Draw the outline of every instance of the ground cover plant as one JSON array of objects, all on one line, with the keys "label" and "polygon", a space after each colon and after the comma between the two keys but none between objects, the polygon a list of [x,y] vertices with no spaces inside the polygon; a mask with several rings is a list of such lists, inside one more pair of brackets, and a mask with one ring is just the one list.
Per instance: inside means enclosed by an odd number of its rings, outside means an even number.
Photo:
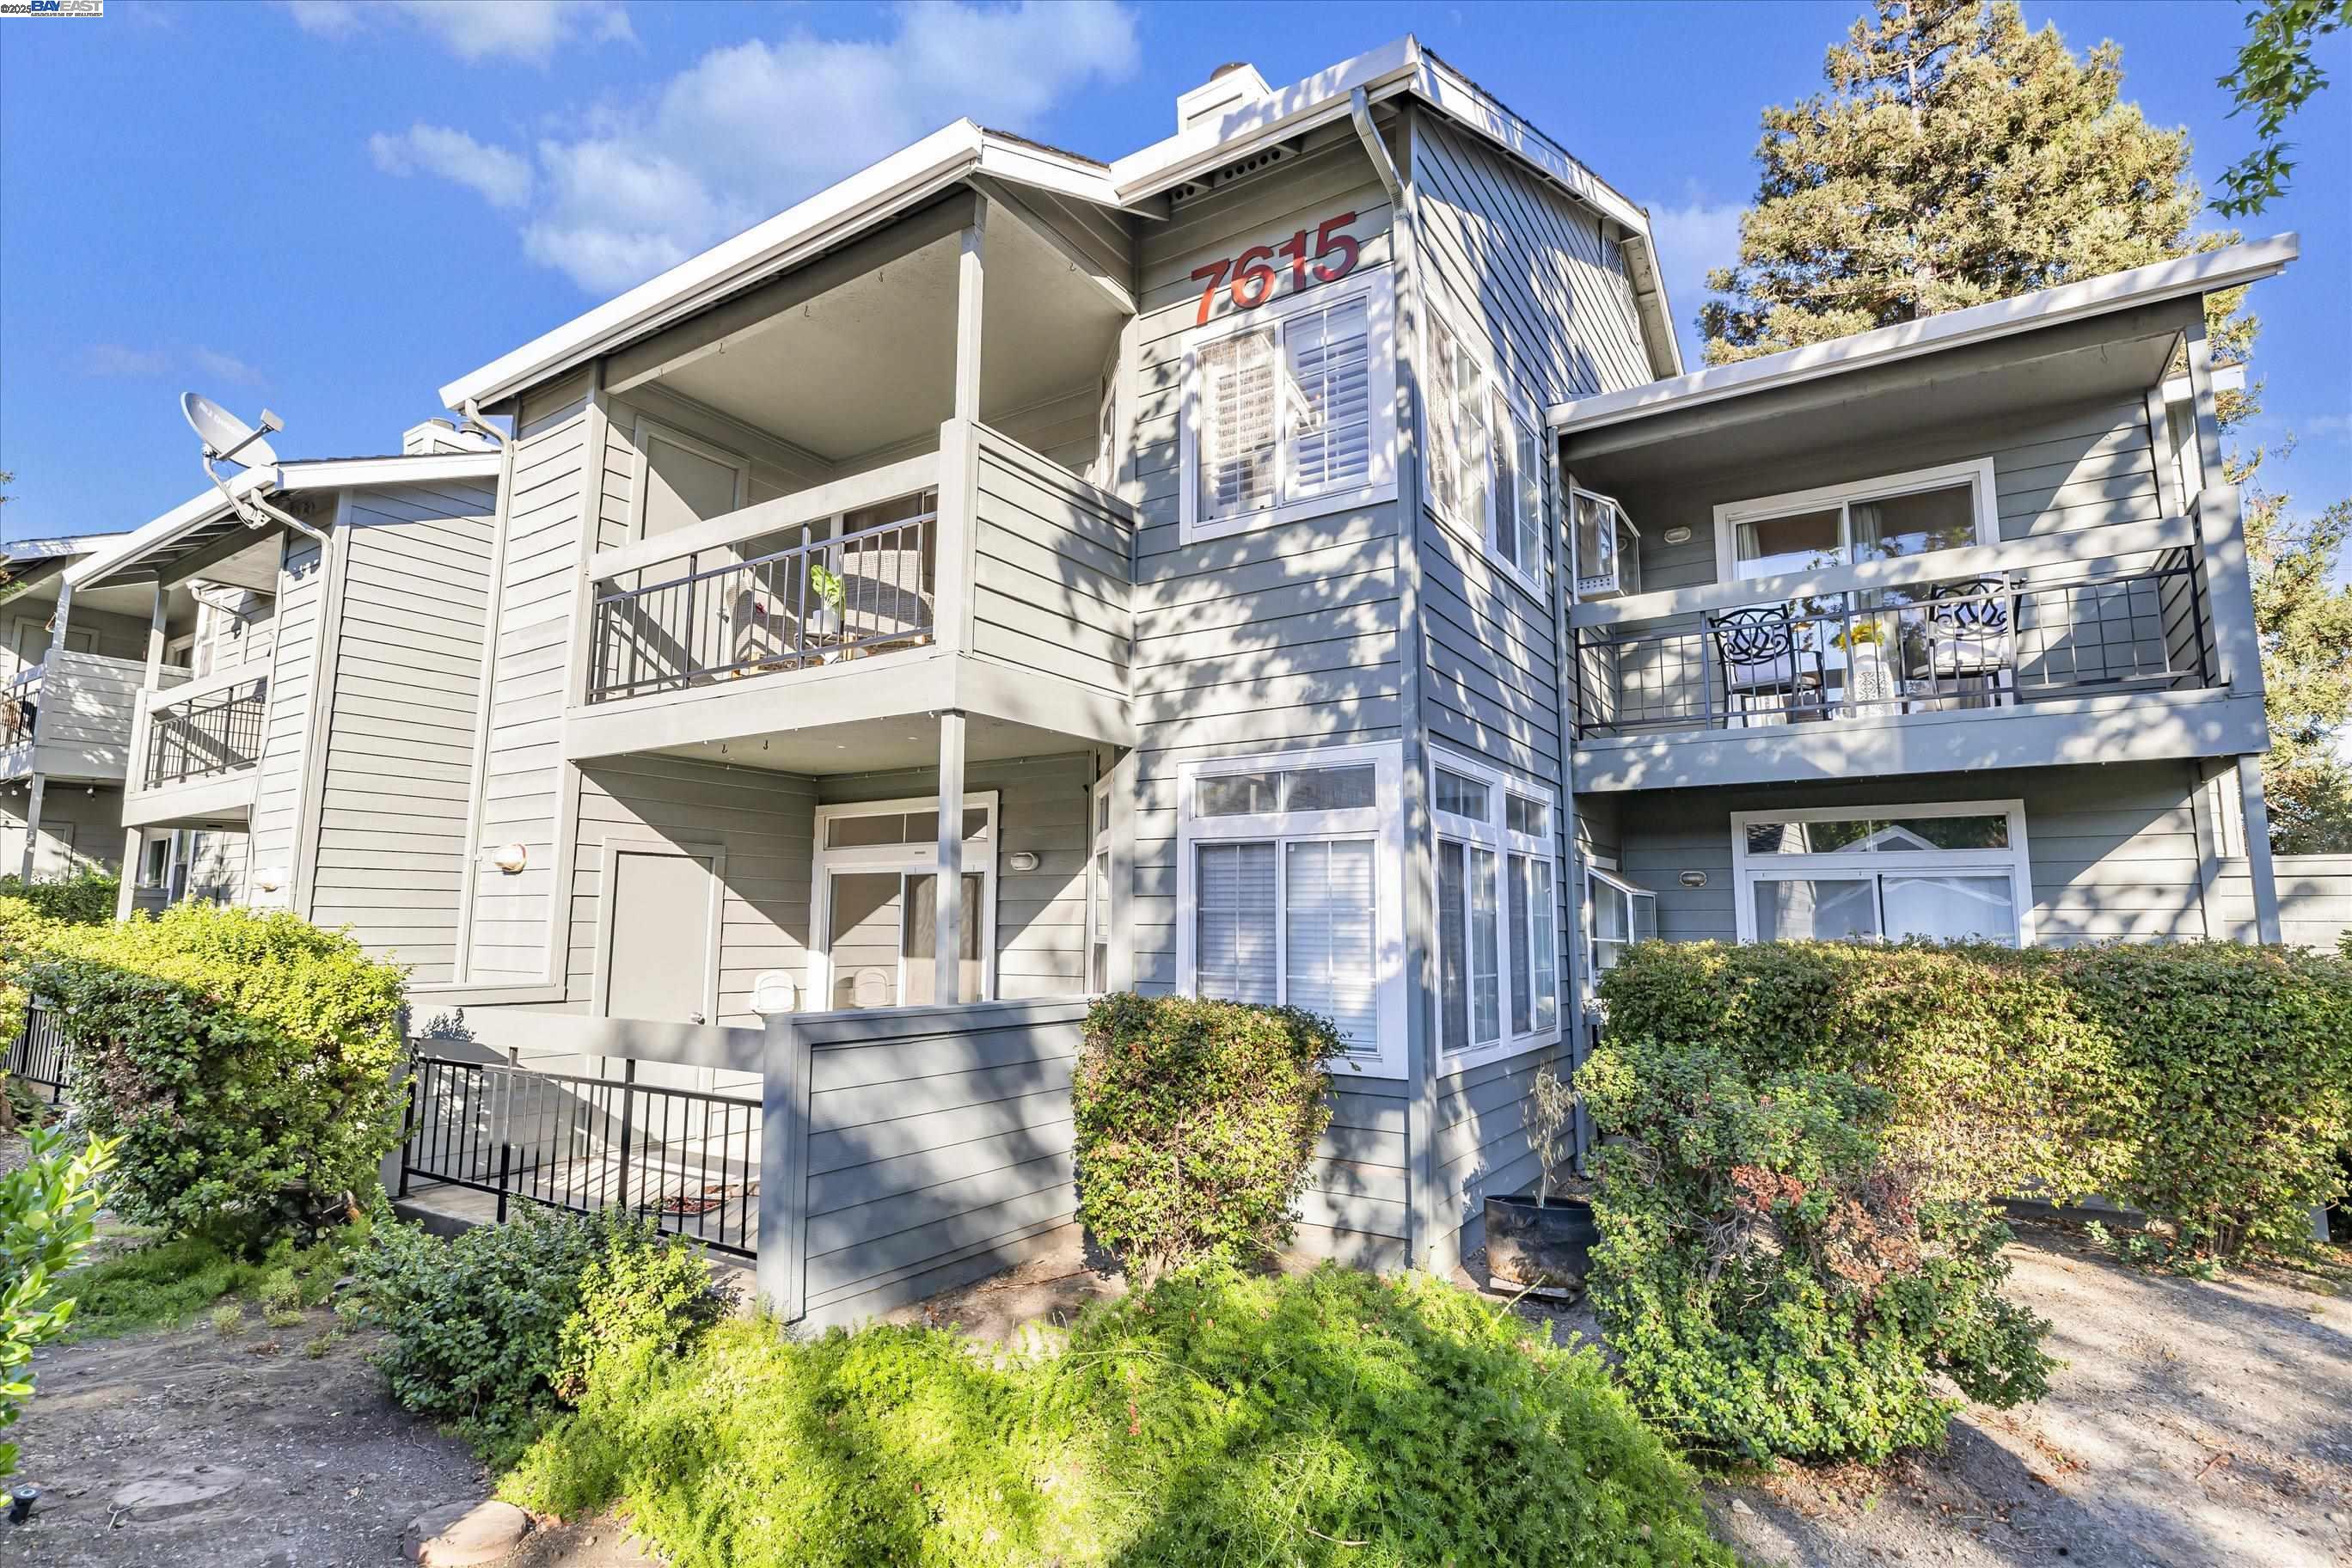
[{"label": "ground cover plant", "polygon": [[201,1235],[153,1241],[81,1266],[66,1278],[79,1304],[65,1338],[75,1342],[156,1329],[177,1329],[199,1321],[224,1301],[252,1302],[260,1311],[283,1313],[327,1304],[368,1236],[364,1222],[324,1234],[306,1247],[284,1237],[256,1258],[228,1249]]},{"label": "ground cover plant", "polygon": [[1958,1405],[1938,1384],[1946,1377],[1969,1398],[2003,1407],[2046,1394],[2052,1362],[2039,1348],[2049,1325],[2000,1298],[2008,1229],[1990,1207],[1969,1198],[1933,1196],[1916,1166],[1888,1156],[1881,1142],[1893,1097],[1848,1075],[1808,1069],[1754,1073],[1724,1051],[1616,1039],[1595,1052],[1577,1081],[1606,1144],[1598,1152],[1594,1212],[1604,1239],[1593,1253],[1591,1295],[1637,1409],[1685,1450],[1720,1460],[1884,1460],[1903,1448],[1939,1447]]},{"label": "ground cover plant", "polygon": [[[25,1163],[0,1178],[0,1432],[14,1425],[34,1390],[33,1355],[43,1345],[63,1335],[71,1322],[78,1304],[68,1288],[69,1264],[92,1240],[104,1180],[115,1152],[110,1142],[94,1142],[70,1148],[64,1134],[37,1128],[27,1133]],[[0,1479],[13,1473],[18,1450],[15,1442],[0,1441]]]},{"label": "ground cover plant", "polygon": [[1245,1264],[1271,1257],[1293,1237],[1293,1207],[1306,1185],[1316,1145],[1329,1120],[1328,1065],[1343,1048],[1330,1021],[1299,1010],[1181,997],[1120,994],[1103,998],[1089,1009],[1073,1087],[1078,1218],[1139,1279],[1181,1263],[1209,1258]]},{"label": "ground cover plant", "polygon": [[2080,949],[1775,942],[1640,944],[1602,982],[1613,1037],[1713,1047],[1758,1073],[1802,1068],[1846,1072],[1893,1095],[1883,1141],[1892,1153],[1919,1164],[1933,1194],[1985,1198],[2034,1194],[2066,1203],[2100,1194],[2163,1220],[2184,1254],[2235,1258],[2256,1246],[2297,1252],[2308,1245],[2310,1212],[2341,1193],[2341,1152],[2352,1145],[2352,962],[2300,950],[2221,943],[2122,944]]},{"label": "ground cover plant", "polygon": [[541,1436],[504,1487],[522,1506],[558,1514],[617,1504],[678,1568],[741,1564],[1260,1563],[1378,1565],[1552,1563],[1731,1564],[1707,1531],[1689,1473],[1631,1412],[1593,1351],[1549,1345],[1517,1317],[1423,1275],[1385,1279],[1328,1265],[1305,1277],[1252,1276],[1210,1262],[1170,1272],[1145,1292],[1087,1309],[1062,1343],[1034,1354],[987,1354],[948,1330],[877,1326],[795,1342],[762,1321],[724,1323],[685,1357],[639,1348],[599,1361],[574,1411]]}]

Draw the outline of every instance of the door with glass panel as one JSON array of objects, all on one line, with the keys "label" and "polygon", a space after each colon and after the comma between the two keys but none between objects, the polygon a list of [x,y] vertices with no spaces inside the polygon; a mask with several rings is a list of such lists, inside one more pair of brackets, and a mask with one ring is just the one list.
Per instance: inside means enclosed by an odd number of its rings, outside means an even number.
[{"label": "door with glass panel", "polygon": [[[812,964],[812,1006],[827,1009],[859,1009],[926,1005],[940,1000],[937,993],[937,813],[910,801],[821,810],[815,874],[815,927],[822,937]],[[964,812],[957,1002],[989,1000],[993,989],[994,797],[971,795]]]}]

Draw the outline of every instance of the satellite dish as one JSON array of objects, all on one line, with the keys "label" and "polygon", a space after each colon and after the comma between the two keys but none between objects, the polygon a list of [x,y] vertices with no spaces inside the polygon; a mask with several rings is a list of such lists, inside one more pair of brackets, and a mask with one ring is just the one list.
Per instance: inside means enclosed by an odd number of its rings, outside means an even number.
[{"label": "satellite dish", "polygon": [[[184,416],[204,442],[209,457],[237,462],[240,467],[268,466],[278,462],[275,453],[260,433],[213,401],[193,392],[184,394],[181,401]],[[265,408],[261,416],[262,426],[272,431],[283,428],[282,422]]]}]

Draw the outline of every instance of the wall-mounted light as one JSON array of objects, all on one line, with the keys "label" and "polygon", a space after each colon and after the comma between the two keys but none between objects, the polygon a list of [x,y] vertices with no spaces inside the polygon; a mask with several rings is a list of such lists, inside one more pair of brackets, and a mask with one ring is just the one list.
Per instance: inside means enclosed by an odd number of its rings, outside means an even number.
[{"label": "wall-mounted light", "polygon": [[490,857],[492,864],[502,872],[509,874],[518,873],[526,868],[528,861],[527,847],[519,842],[510,842],[495,850]]},{"label": "wall-mounted light", "polygon": [[752,1012],[762,1017],[789,1014],[795,1009],[797,995],[796,984],[787,971],[771,970],[758,973],[753,980],[750,1005]]},{"label": "wall-mounted light", "polygon": [[1692,537],[1692,530],[1686,525],[1676,525],[1664,531],[1662,537],[1664,543],[1675,545],[1687,543]]},{"label": "wall-mounted light", "polygon": [[284,874],[276,868],[258,870],[255,875],[256,886],[264,893],[273,893],[279,889]]},{"label": "wall-mounted light", "polygon": [[1038,854],[1030,851],[1021,850],[1013,852],[1008,856],[1008,865],[1013,870],[1025,872],[1036,870],[1040,863]]},{"label": "wall-mounted light", "polygon": [[1702,870],[1685,870],[1681,873],[1678,879],[1683,887],[1696,889],[1706,886],[1708,879],[1706,871]]}]

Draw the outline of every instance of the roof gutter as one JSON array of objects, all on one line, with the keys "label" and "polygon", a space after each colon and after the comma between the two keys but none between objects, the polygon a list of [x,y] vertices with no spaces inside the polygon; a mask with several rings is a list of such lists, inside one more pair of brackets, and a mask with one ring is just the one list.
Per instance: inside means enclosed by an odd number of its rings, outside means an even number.
[{"label": "roof gutter", "polygon": [[1555,405],[1548,412],[1548,424],[1559,434],[1587,430],[1791,385],[2173,299],[2226,289],[2276,275],[2299,256],[2299,238],[2288,233],[2050,289],[1621,391]]}]

